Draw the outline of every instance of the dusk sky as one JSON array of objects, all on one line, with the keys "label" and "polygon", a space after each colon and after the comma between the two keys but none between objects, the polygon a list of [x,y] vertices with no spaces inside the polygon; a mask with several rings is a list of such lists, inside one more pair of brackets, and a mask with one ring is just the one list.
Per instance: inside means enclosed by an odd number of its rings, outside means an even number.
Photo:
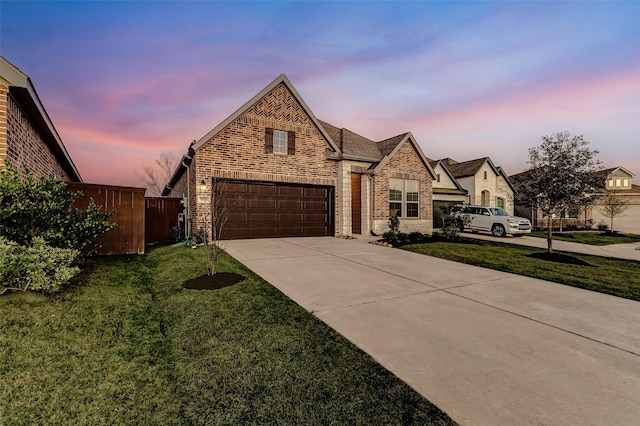
[{"label": "dusk sky", "polygon": [[426,155],[434,159],[449,157],[461,161],[488,156],[510,175],[525,169],[529,148],[539,145],[541,136],[565,130],[586,136],[606,167],[622,166],[639,175],[633,182],[640,184],[640,2],[267,2],[15,2],[3,0],[0,4],[0,53],[30,77],[85,182],[141,186],[135,172],[152,163],[162,149],[184,154],[190,142],[203,136],[282,73],[286,74],[318,118],[378,141],[411,130]]}]

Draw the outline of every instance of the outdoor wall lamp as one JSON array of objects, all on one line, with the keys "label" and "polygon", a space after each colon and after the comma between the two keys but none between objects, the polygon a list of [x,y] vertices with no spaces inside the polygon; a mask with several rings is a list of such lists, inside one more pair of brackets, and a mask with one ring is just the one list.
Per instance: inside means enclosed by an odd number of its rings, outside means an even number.
[{"label": "outdoor wall lamp", "polygon": [[202,180],[200,184],[200,191],[202,192],[206,191],[206,184],[204,180]]}]

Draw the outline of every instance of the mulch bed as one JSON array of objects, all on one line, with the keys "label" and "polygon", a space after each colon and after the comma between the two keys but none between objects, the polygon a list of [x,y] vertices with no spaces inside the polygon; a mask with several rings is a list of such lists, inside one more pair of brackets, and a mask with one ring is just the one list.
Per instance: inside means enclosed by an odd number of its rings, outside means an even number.
[{"label": "mulch bed", "polygon": [[527,256],[538,259],[560,263],[582,266],[594,267],[594,266],[578,258],[572,256],[559,253],[538,252],[527,255]]},{"label": "mulch bed", "polygon": [[213,275],[209,275],[207,274],[188,280],[183,284],[184,288],[199,290],[216,290],[233,285],[245,280],[244,276],[235,273],[227,272],[220,272]]}]

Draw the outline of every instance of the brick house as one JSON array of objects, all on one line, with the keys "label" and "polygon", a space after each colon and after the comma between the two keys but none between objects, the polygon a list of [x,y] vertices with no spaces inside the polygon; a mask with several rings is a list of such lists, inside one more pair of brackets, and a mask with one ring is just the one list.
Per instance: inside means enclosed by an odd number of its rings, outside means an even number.
[{"label": "brick house", "polygon": [[25,166],[31,170],[36,177],[43,176],[51,176],[68,182],[83,182],[81,177],[43,105],[29,77],[4,58],[0,56],[0,169],[4,169],[6,159],[17,169],[22,170]]},{"label": "brick house", "polygon": [[223,187],[228,212],[223,238],[244,238],[367,234],[371,231],[379,234],[385,232],[390,214],[399,214],[401,218],[401,231],[432,233],[432,181],[436,175],[410,132],[377,142],[343,128],[318,120],[286,76],[282,74],[216,127],[190,146],[163,192],[163,196],[184,198],[187,230],[211,229],[212,207],[215,203],[217,188]]}]

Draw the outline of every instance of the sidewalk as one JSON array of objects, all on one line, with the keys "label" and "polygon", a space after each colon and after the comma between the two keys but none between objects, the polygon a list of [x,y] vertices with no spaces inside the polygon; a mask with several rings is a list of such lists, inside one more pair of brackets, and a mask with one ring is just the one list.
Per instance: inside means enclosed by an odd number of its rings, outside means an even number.
[{"label": "sidewalk", "polygon": [[[636,250],[640,247],[640,242],[628,244],[614,244],[603,246],[598,246],[557,240],[553,240],[553,249],[557,251],[561,251],[608,257],[630,260],[640,261],[640,250]],[[500,238],[485,234],[466,232],[462,234],[464,237],[496,242],[543,248],[547,249],[547,240],[543,238],[529,236],[517,237],[508,236]]]}]

